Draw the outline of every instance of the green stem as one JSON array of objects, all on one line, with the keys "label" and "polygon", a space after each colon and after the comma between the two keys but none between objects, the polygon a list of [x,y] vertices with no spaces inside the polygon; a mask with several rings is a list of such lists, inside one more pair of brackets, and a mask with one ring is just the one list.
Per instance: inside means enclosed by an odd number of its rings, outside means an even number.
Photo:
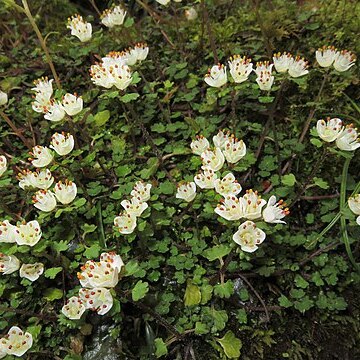
[{"label": "green stem", "polygon": [[341,215],[340,220],[342,237],[345,247],[349,259],[356,271],[360,272],[360,267],[356,262],[353,256],[351,249],[350,242],[347,231],[346,223],[346,219],[344,215],[344,211],[346,204],[346,194],[347,178],[349,165],[352,158],[346,158],[343,168],[341,185],[340,192],[340,213]]},{"label": "green stem", "polygon": [[102,215],[101,202],[102,201],[98,201],[97,204],[98,222],[100,233],[100,245],[104,250],[106,247],[105,233],[104,231]]}]

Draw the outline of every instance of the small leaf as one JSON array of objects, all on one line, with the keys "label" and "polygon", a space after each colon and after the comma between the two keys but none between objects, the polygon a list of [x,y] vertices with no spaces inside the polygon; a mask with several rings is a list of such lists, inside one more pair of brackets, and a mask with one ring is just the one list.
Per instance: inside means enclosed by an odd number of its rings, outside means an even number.
[{"label": "small leaf", "polygon": [[323,189],[328,189],[329,187],[328,183],[326,183],[328,182],[324,180],[321,178],[315,177],[313,178],[314,184]]},{"label": "small leaf", "polygon": [[204,255],[209,261],[213,261],[217,259],[220,259],[229,254],[231,250],[231,247],[221,244],[222,245],[217,245],[211,248],[204,251]]},{"label": "small leaf", "polygon": [[50,279],[54,279],[58,273],[62,271],[63,268],[61,267],[53,267],[55,268],[50,268],[45,271],[44,275],[45,277]]},{"label": "small leaf", "polygon": [[167,354],[168,352],[167,347],[162,338],[156,338],[154,342],[156,347],[155,356],[158,358]]},{"label": "small leaf", "polygon": [[226,356],[229,358],[234,358],[238,359],[240,356],[240,351],[242,347],[242,343],[240,339],[236,338],[232,331],[228,331],[224,336],[223,338],[217,339],[224,351]]},{"label": "small leaf", "polygon": [[55,288],[49,288],[45,290],[44,293],[43,297],[47,300],[49,301],[53,301],[59,299],[61,299],[63,296],[63,291],[59,289]]},{"label": "small leaf", "polygon": [[145,297],[146,294],[149,290],[149,286],[147,282],[142,282],[144,281],[140,280],[135,284],[135,286],[132,290],[132,297],[133,301],[137,301]]},{"label": "small leaf", "polygon": [[287,174],[282,177],[282,183],[286,186],[290,186],[290,187],[294,186],[295,182],[296,182],[296,178],[295,178],[294,174]]},{"label": "small leaf", "polygon": [[96,243],[92,245],[85,250],[83,255],[88,259],[93,259],[98,257],[100,253],[101,249],[100,245]]},{"label": "small leaf", "polygon": [[128,93],[130,94],[125,94],[125,95],[120,97],[120,100],[124,103],[128,103],[132,101],[137,99],[140,95],[137,93]]},{"label": "small leaf", "polygon": [[188,282],[184,297],[184,300],[185,306],[190,306],[199,304],[201,300],[201,294],[200,290],[198,286]]},{"label": "small leaf", "polygon": [[110,116],[110,112],[109,110],[105,110],[97,113],[94,117],[95,125],[99,127],[102,126],[109,120]]}]

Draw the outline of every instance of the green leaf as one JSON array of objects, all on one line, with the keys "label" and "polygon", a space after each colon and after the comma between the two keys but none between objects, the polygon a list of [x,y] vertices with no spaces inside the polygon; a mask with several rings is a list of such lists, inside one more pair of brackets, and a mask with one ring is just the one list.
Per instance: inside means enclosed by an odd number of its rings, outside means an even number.
[{"label": "green leaf", "polygon": [[124,103],[128,103],[132,101],[137,99],[140,95],[137,93],[128,93],[130,94],[125,94],[125,95],[120,97],[120,100]]},{"label": "green leaf", "polygon": [[281,306],[287,308],[292,306],[292,303],[286,296],[282,295],[278,298],[279,304]]},{"label": "green leaf", "polygon": [[221,244],[222,245],[217,245],[211,248],[206,250],[203,255],[210,261],[213,261],[217,259],[220,259],[227,255],[231,252],[231,248],[230,246]]},{"label": "green leaf", "polygon": [[55,288],[49,288],[45,290],[43,296],[46,300],[51,301],[57,300],[62,298],[63,296],[63,292],[61,289]]},{"label": "green leaf", "polygon": [[168,352],[167,347],[162,338],[156,338],[154,342],[155,344],[156,351],[155,352],[155,356],[158,358],[167,354]]},{"label": "green leaf", "polygon": [[145,296],[149,290],[149,286],[147,282],[142,282],[144,281],[140,280],[135,284],[135,286],[132,290],[132,297],[133,301],[137,301],[145,297]]},{"label": "green leaf", "polygon": [[262,96],[258,97],[259,102],[262,103],[272,103],[274,99],[274,97],[270,96]]},{"label": "green leaf", "polygon": [[44,275],[45,277],[50,279],[54,279],[58,273],[62,271],[63,268],[61,267],[52,267],[54,268],[50,268],[45,271]]},{"label": "green leaf", "polygon": [[98,257],[100,253],[101,249],[100,245],[96,243],[86,249],[83,254],[87,259],[93,259]]},{"label": "green leaf", "polygon": [[110,112],[109,110],[105,110],[97,113],[94,117],[94,121],[96,126],[100,127],[102,126],[109,120],[110,116]]},{"label": "green leaf", "polygon": [[294,175],[295,174],[289,174],[282,176],[282,182],[285,186],[289,186],[291,187],[295,185],[296,179]]},{"label": "green leaf", "polygon": [[185,306],[190,306],[199,304],[201,300],[201,294],[200,290],[198,286],[189,282],[187,285],[186,292],[185,290],[184,300]]},{"label": "green leaf", "polygon": [[234,292],[234,285],[232,281],[230,280],[223,284],[218,284],[214,286],[214,294],[220,297],[221,298],[229,298]]},{"label": "green leaf", "polygon": [[311,138],[310,141],[312,144],[318,148],[319,148],[323,146],[323,142],[320,140],[316,138]]},{"label": "green leaf", "polygon": [[240,339],[236,338],[233,332],[232,331],[228,331],[224,336],[225,337],[218,339],[220,338],[215,339],[220,343],[224,351],[226,356],[231,359],[232,358],[238,359],[240,356],[240,351],[242,347],[242,343]]},{"label": "green leaf", "polygon": [[328,182],[322,179],[322,178],[315,177],[313,178],[314,184],[323,189],[328,189],[329,187]]},{"label": "green leaf", "polygon": [[52,245],[51,245],[54,250],[58,252],[66,251],[68,249],[68,245],[66,241],[64,240],[62,240],[58,242],[53,242]]}]

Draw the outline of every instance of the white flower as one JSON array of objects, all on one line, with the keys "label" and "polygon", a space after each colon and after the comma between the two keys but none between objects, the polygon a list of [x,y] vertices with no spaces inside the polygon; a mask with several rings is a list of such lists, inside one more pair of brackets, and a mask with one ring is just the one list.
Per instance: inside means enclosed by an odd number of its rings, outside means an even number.
[{"label": "white flower", "polygon": [[16,326],[12,326],[8,332],[8,334],[4,336],[1,340],[2,348],[5,349],[7,355],[13,355],[19,357],[23,356],[32,346],[33,342],[32,335],[28,332],[23,332],[20,328]]},{"label": "white flower", "polygon": [[215,191],[221,195],[225,197],[229,196],[233,196],[238,194],[241,192],[242,188],[235,178],[235,177],[232,173],[228,173],[224,178],[220,180],[220,179],[215,180]]},{"label": "white flower", "polygon": [[86,310],[86,308],[82,301],[81,301],[79,297],[75,296],[73,296],[67,300],[61,311],[65,316],[71,320],[76,320],[80,319],[83,314]]},{"label": "white flower", "polygon": [[126,89],[130,84],[132,80],[132,75],[129,66],[125,65],[123,65],[119,67],[114,69],[113,75],[114,79],[114,84],[117,89],[122,90]]},{"label": "white flower", "polygon": [[33,176],[31,171],[27,169],[26,170],[22,170],[19,174],[18,172],[17,178],[19,181],[19,187],[24,190],[28,187],[33,187],[32,182],[32,180]]},{"label": "white flower", "polygon": [[5,156],[1,155],[0,158],[0,176],[2,176],[7,169],[7,158]]},{"label": "white flower", "polygon": [[120,6],[115,6],[115,7],[111,9],[107,9],[102,13],[101,17],[101,21],[106,27],[111,28],[117,25],[122,25],[124,21],[127,12]]},{"label": "white flower", "polygon": [[51,105],[51,100],[48,94],[44,94],[40,92],[38,92],[34,98],[34,103],[33,101],[32,106],[33,110],[39,113],[46,113]]},{"label": "white flower", "polygon": [[202,171],[201,171],[194,177],[194,181],[198,187],[199,186],[202,189],[211,189],[215,187],[215,185],[217,177],[216,173],[210,168],[208,167],[204,167]]},{"label": "white flower", "polygon": [[137,43],[134,47],[133,51],[135,51],[137,55],[137,61],[144,61],[147,57],[149,52],[149,48],[146,43]]},{"label": "white flower", "polygon": [[228,63],[229,65],[230,73],[235,83],[241,83],[247,80],[253,69],[253,65],[251,61],[252,60],[245,57],[246,56],[242,57],[239,55],[234,55],[230,60]]},{"label": "white flower", "polygon": [[59,155],[63,156],[68,154],[73,150],[74,146],[74,138],[71,134],[62,132],[61,134],[57,133],[54,134],[51,139],[51,143],[50,148],[54,149],[58,155]]},{"label": "white flower", "polygon": [[284,52],[282,55],[280,52],[273,55],[273,60],[274,66],[275,68],[278,73],[284,73],[288,71],[289,69],[290,62],[292,58],[292,55],[289,53]]},{"label": "white flower", "polygon": [[142,201],[141,198],[133,197],[132,197],[130,201],[128,200],[124,200],[121,202],[121,206],[125,209],[126,213],[127,213],[134,217],[140,217],[143,212],[148,208],[148,204],[147,203]]},{"label": "white flower", "polygon": [[258,85],[261,90],[267,91],[271,90],[274,80],[274,76],[271,75],[271,72],[266,71],[262,71],[256,79],[256,81]]},{"label": "white flower", "polygon": [[81,112],[83,108],[83,102],[82,98],[77,96],[77,94],[72,95],[74,94],[66,93],[62,100],[62,106],[65,111],[69,116],[73,116]]},{"label": "white flower", "polygon": [[200,135],[201,136],[196,136],[196,139],[191,142],[190,147],[193,153],[197,155],[201,155],[204,151],[208,149],[210,146],[209,142],[204,136]]},{"label": "white flower", "polygon": [[258,62],[256,63],[256,67],[253,71],[256,73],[257,77],[260,77],[263,72],[272,74],[272,69],[274,65],[275,64],[270,64],[269,61],[264,61],[266,62]]},{"label": "white flower", "polygon": [[223,154],[228,163],[236,163],[246,155],[246,147],[245,143],[241,140],[239,141],[235,136],[231,136],[226,141],[224,145]]},{"label": "white flower", "polygon": [[268,201],[266,208],[263,211],[262,215],[265,222],[270,223],[281,223],[285,224],[287,222],[280,220],[290,213],[288,208],[283,209],[285,208],[283,207],[287,205],[283,202],[283,200],[276,202],[276,197],[272,195]]},{"label": "white flower", "polygon": [[53,93],[52,82],[54,81],[53,79],[49,80],[48,79],[47,77],[43,77],[34,81],[35,87],[30,90],[32,90],[36,92],[36,98],[37,96],[38,95],[42,95],[43,100],[47,99],[48,103]]},{"label": "white flower", "polygon": [[111,294],[109,290],[103,287],[88,289],[83,288],[79,290],[79,296],[81,300],[85,305],[86,309],[90,309],[97,312],[99,315],[103,315],[107,313],[111,309],[113,305],[113,299]]},{"label": "white flower", "polygon": [[330,119],[328,117],[327,121],[322,120],[318,120],[317,123],[316,129],[318,134],[320,138],[326,142],[332,142],[337,139],[344,129],[343,124],[341,119],[336,118]]},{"label": "white flower", "polygon": [[336,144],[339,149],[346,151],[353,151],[360,147],[360,140],[358,137],[357,128],[354,128],[352,124],[350,124],[345,127],[345,128],[336,139]]},{"label": "white flower", "polygon": [[35,194],[32,199],[33,199],[34,206],[40,210],[46,212],[51,212],[56,206],[56,199],[53,193],[49,190],[40,190],[35,193]]},{"label": "white flower", "polygon": [[291,59],[289,63],[289,68],[288,72],[290,76],[295,78],[308,74],[309,71],[307,70],[308,64],[308,62],[303,58],[298,57],[300,56],[295,56],[297,57]]},{"label": "white flower", "polygon": [[333,63],[338,53],[334,46],[322,46],[324,47],[318,49],[315,54],[318,64],[322,67],[330,67]]},{"label": "white flower", "polygon": [[[360,194],[356,194],[354,197],[350,197],[348,200],[348,204],[351,211],[356,215],[360,215]],[[358,216],[356,220],[357,224],[360,225],[360,216]]]},{"label": "white flower", "polygon": [[106,253],[102,253],[100,256],[100,261],[109,263],[113,268],[118,270],[119,274],[124,264],[122,258],[114,252],[108,252]]},{"label": "white flower", "polygon": [[4,92],[0,90],[0,106],[1,106],[5,105],[8,101],[8,95]]},{"label": "white flower", "polygon": [[84,20],[81,15],[76,14],[69,18],[68,19],[68,23],[67,28],[71,29],[71,35],[76,36],[81,42],[85,42],[90,40],[92,36],[92,27],[91,23],[84,21]]},{"label": "white flower", "polygon": [[227,83],[227,79],[226,68],[224,65],[218,64],[219,65],[215,65],[210,69],[209,70],[207,75],[206,73],[204,80],[209,86],[214,87],[220,87]]},{"label": "white flower", "polygon": [[157,0],[155,1],[162,5],[166,5],[170,3],[170,0]]},{"label": "white flower", "polygon": [[346,50],[341,50],[343,51],[337,52],[334,62],[334,67],[336,71],[342,72],[346,71],[354,65],[355,65],[356,56],[351,52]]},{"label": "white flower", "polygon": [[142,181],[137,181],[139,182],[136,182],[130,194],[132,194],[130,195],[139,199],[143,202],[145,202],[149,200],[151,196],[150,192],[152,187],[152,185],[151,184],[147,184]]},{"label": "white flower", "polygon": [[11,224],[10,223],[8,220],[5,220],[0,223],[0,243],[15,243],[15,239],[17,227]]},{"label": "white flower", "polygon": [[14,256],[8,256],[0,252],[0,273],[4,274],[2,275],[7,275],[12,273],[18,270],[20,266],[20,262],[19,259]]},{"label": "white flower", "polygon": [[195,8],[193,7],[191,7],[185,10],[185,16],[188,21],[192,21],[196,19],[198,16],[198,14]]},{"label": "white flower", "polygon": [[29,161],[31,161],[32,165],[39,168],[44,167],[51,163],[53,159],[53,154],[51,150],[47,147],[37,145],[37,146],[33,147],[32,152],[29,153],[34,157],[34,159],[30,158]]},{"label": "white flower", "polygon": [[250,190],[246,190],[246,194],[242,197],[239,200],[241,204],[243,213],[243,217],[248,219],[251,220],[259,219],[261,216],[261,212],[263,207],[266,203],[266,201],[262,199],[261,198],[261,197],[256,190],[255,193],[251,188]]},{"label": "white flower", "polygon": [[30,176],[30,180],[31,186],[36,188],[43,189],[45,190],[50,188],[53,183],[54,179],[49,169],[43,169],[40,171],[32,172]]},{"label": "white flower", "polygon": [[104,87],[108,89],[112,87],[114,84],[113,77],[108,68],[104,66],[102,65],[104,64],[95,64],[97,65],[92,65],[90,69],[90,75],[94,84],[100,86]]},{"label": "white flower", "polygon": [[119,280],[119,271],[117,267],[113,267],[108,261],[104,261],[96,262],[92,260],[88,260],[81,268],[81,273],[78,273],[78,278],[82,286],[88,288],[93,288],[100,287],[111,288],[116,286]]},{"label": "white flower", "polygon": [[176,198],[181,199],[187,202],[189,202],[193,201],[196,196],[196,184],[193,182],[183,182],[179,184],[178,184],[176,196]]},{"label": "white flower", "polygon": [[22,265],[19,272],[20,277],[25,278],[31,281],[35,281],[43,274],[44,270],[44,265],[41,263],[36,263],[32,264],[22,264]]},{"label": "white flower", "polygon": [[229,139],[230,133],[229,131],[225,132],[224,132],[221,130],[219,130],[217,135],[213,136],[213,142],[216,148],[224,149],[225,144],[228,139]]},{"label": "white flower", "polygon": [[214,211],[219,215],[225,219],[231,221],[239,220],[239,219],[243,217],[243,213],[241,205],[239,199],[234,196],[227,196],[222,200],[221,204],[218,204]]},{"label": "white flower", "polygon": [[34,220],[29,222],[21,224],[16,228],[15,239],[16,243],[19,245],[23,245],[34,246],[40,241],[42,234],[42,232],[39,224],[38,221]]},{"label": "white flower", "polygon": [[257,228],[255,223],[251,221],[246,221],[240,225],[237,232],[233,235],[233,239],[236,243],[240,245],[243,251],[252,253],[258,249],[258,245],[262,243],[266,239],[266,234],[262,230]]},{"label": "white flower", "polygon": [[54,187],[54,194],[56,198],[60,203],[65,205],[71,203],[75,198],[77,194],[77,188],[76,184],[71,181],[66,180],[64,184],[62,181],[57,182]]},{"label": "white flower", "polygon": [[123,213],[116,217],[115,216],[114,223],[115,227],[117,227],[118,231],[122,234],[131,234],[134,230],[136,228],[137,222],[137,218],[125,212],[123,212]]},{"label": "white flower", "polygon": [[201,154],[201,159],[204,167],[208,167],[212,169],[214,171],[218,171],[223,167],[225,160],[224,154],[222,153],[221,149],[216,147],[213,151],[209,149],[205,151]]},{"label": "white flower", "polygon": [[44,118],[50,121],[57,122],[62,120],[65,116],[65,111],[61,103],[60,103],[56,101],[52,100],[49,106],[48,108],[47,106],[45,113]]}]

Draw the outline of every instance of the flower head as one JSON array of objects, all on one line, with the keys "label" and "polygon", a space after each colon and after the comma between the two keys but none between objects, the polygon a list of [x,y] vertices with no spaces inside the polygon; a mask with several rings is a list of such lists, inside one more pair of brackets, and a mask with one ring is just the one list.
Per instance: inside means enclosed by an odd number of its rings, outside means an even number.
[{"label": "flower head", "polygon": [[228,131],[219,130],[217,134],[218,135],[213,136],[213,142],[215,146],[215,147],[219,148],[223,150],[225,146],[226,141],[228,140],[230,136],[230,132]]},{"label": "flower head", "polygon": [[179,184],[178,185],[177,189],[176,198],[177,198],[181,199],[187,202],[189,202],[193,201],[196,196],[196,184],[193,182],[183,182]]},{"label": "flower head", "polygon": [[58,155],[63,156],[68,154],[73,150],[74,146],[74,138],[71,134],[62,132],[63,133],[56,133],[52,136],[50,148],[54,149]]},{"label": "flower head", "polygon": [[37,172],[32,172],[30,176],[30,180],[31,186],[36,188],[43,189],[49,189],[53,183],[54,179],[49,169],[42,169],[40,170],[35,171]]},{"label": "flower head", "polygon": [[318,49],[315,54],[318,64],[322,67],[330,67],[333,63],[338,53],[334,46],[322,46],[324,47]]},{"label": "flower head", "polygon": [[236,163],[246,155],[246,147],[245,143],[241,140],[239,140],[232,135],[232,136],[228,138],[225,142],[224,146],[223,153],[227,162],[230,163]]},{"label": "flower head", "polygon": [[1,106],[5,105],[8,101],[8,95],[4,92],[0,90],[0,106]]},{"label": "flower head", "polygon": [[263,211],[262,215],[265,222],[270,223],[284,223],[285,225],[285,221],[281,220],[282,219],[287,215],[289,214],[289,210],[290,209],[286,208],[286,204],[282,201],[284,200],[278,200],[280,201],[276,202],[276,197],[272,195],[268,201],[266,208]]},{"label": "flower head", "polygon": [[206,150],[210,147],[209,141],[203,136],[201,135],[197,135],[195,140],[192,141],[190,145],[190,147],[193,153],[197,155],[200,155]]},{"label": "flower head", "polygon": [[195,8],[193,7],[189,7],[191,8],[186,9],[184,13],[186,18],[188,21],[192,21],[196,19],[198,16],[198,14]]},{"label": "flower head", "polygon": [[220,204],[218,204],[214,211],[219,215],[225,219],[231,221],[239,220],[239,219],[243,217],[243,212],[241,204],[238,198],[234,196],[229,195],[224,198]]},{"label": "flower head", "polygon": [[102,253],[100,256],[100,261],[110,263],[113,268],[117,269],[119,273],[124,265],[124,263],[121,257],[114,252],[109,252],[105,253]]},{"label": "flower head", "polygon": [[112,308],[113,304],[113,299],[111,294],[109,290],[103,287],[97,287],[99,288],[87,289],[83,288],[79,290],[79,296],[80,300],[85,304],[86,309],[90,309],[97,312],[99,315],[103,315],[107,313]]},{"label": "flower head", "polygon": [[308,62],[303,58],[298,57],[300,56],[295,56],[297,57],[291,59],[289,63],[289,67],[288,72],[290,76],[295,78],[308,74],[309,71],[307,70],[308,64]]},{"label": "flower head", "polygon": [[102,13],[101,17],[101,21],[106,27],[111,28],[118,25],[122,25],[124,21],[127,12],[120,6],[115,6],[115,7],[111,9],[107,9]]},{"label": "flower head", "polygon": [[141,198],[133,197],[132,197],[130,201],[128,200],[123,200],[120,205],[124,208],[127,213],[134,217],[138,217],[148,208],[148,204],[147,203],[142,201]]},{"label": "flower head", "polygon": [[131,49],[131,53],[133,54],[136,59],[136,62],[144,61],[147,57],[149,52],[149,48],[146,43],[136,43],[134,47]]},{"label": "flower head", "polygon": [[32,165],[39,168],[44,167],[48,165],[52,162],[53,158],[53,155],[51,150],[47,147],[37,145],[37,146],[33,147],[32,151],[30,154],[35,158],[29,158],[29,161],[31,161]]},{"label": "flower head", "polygon": [[356,57],[352,52],[345,50],[341,50],[343,51],[337,52],[334,62],[334,67],[336,71],[342,72],[346,71],[349,69],[354,65],[355,65]]},{"label": "flower head", "polygon": [[24,190],[29,187],[33,187],[32,180],[33,175],[31,171],[27,169],[25,171],[25,169],[18,173],[17,178],[19,181],[19,187]]},{"label": "flower head", "polygon": [[260,77],[263,72],[272,74],[272,69],[274,65],[275,64],[270,64],[270,62],[269,61],[266,61],[262,62],[258,62],[256,63],[256,67],[253,71],[256,73],[257,77]]},{"label": "flower head", "polygon": [[246,221],[240,225],[237,232],[233,235],[233,239],[236,243],[240,245],[243,251],[252,253],[258,249],[258,245],[262,243],[266,239],[266,234],[260,229],[258,229],[255,223],[251,221]]},{"label": "flower head", "polygon": [[321,139],[325,141],[326,142],[332,142],[338,138],[343,131],[344,129],[343,124],[341,119],[335,118],[332,119],[328,118],[327,121],[323,120],[318,120],[316,128],[317,132]]},{"label": "flower head", "polygon": [[18,245],[23,245],[34,246],[40,241],[42,234],[42,232],[39,224],[38,221],[34,220],[29,222],[21,224],[16,228],[15,236],[15,240]]},{"label": "flower head", "polygon": [[246,190],[246,194],[242,197],[239,200],[241,204],[243,213],[243,217],[248,219],[251,220],[259,219],[261,216],[261,212],[263,207],[266,203],[266,202],[263,198],[262,200],[260,194],[259,196],[257,191],[253,191],[251,188],[250,190]]},{"label": "flower head", "polygon": [[204,151],[201,155],[201,159],[204,167],[208,167],[212,169],[214,171],[218,171],[223,167],[225,160],[224,154],[223,153],[220,148],[216,147],[213,151],[209,149]]},{"label": "flower head", "polygon": [[211,168],[207,167],[203,167],[203,170],[198,173],[194,178],[194,181],[198,187],[199,186],[202,189],[211,189],[215,187],[217,176],[216,174]]},{"label": "flower head", "polygon": [[273,84],[274,80],[274,76],[272,76],[272,68],[275,64],[271,64],[267,61],[263,62],[258,62],[256,65],[256,69],[254,70],[257,76],[256,81],[258,84],[260,89],[262,90],[269,91],[271,88]]},{"label": "flower head", "polygon": [[221,195],[225,197],[228,196],[232,196],[236,195],[240,193],[242,189],[241,185],[239,184],[232,173],[228,173],[224,178],[220,180],[220,179],[215,180],[215,191]]},{"label": "flower head", "polygon": [[37,280],[43,273],[44,269],[44,265],[41,263],[36,263],[32,264],[22,264],[22,265],[19,272],[20,277],[25,278],[33,282]]},{"label": "flower head", "polygon": [[147,184],[142,181],[137,181],[139,182],[136,182],[130,194],[132,194],[130,195],[139,199],[143,202],[145,202],[149,200],[151,196],[150,192],[152,187],[152,185],[151,184]]},{"label": "flower head", "polygon": [[65,316],[71,320],[76,320],[80,319],[83,314],[86,310],[86,308],[84,304],[80,299],[78,296],[73,296],[67,300],[61,311]]},{"label": "flower head", "polygon": [[42,211],[46,212],[50,212],[55,209],[56,205],[56,199],[53,193],[49,190],[40,190],[35,193],[35,194],[32,199],[33,199],[33,203],[35,207]]},{"label": "flower head", "polygon": [[15,239],[17,227],[11,224],[10,223],[8,220],[5,220],[0,223],[0,243],[15,243]]},{"label": "flower head", "polygon": [[220,87],[226,84],[227,80],[226,67],[221,64],[217,64],[219,65],[215,65],[210,69],[209,70],[207,75],[206,73],[204,80],[209,86],[214,87]]},{"label": "flower head", "polygon": [[339,149],[346,151],[353,151],[360,147],[360,140],[358,136],[357,128],[354,128],[352,124],[346,126],[344,130],[340,133],[336,140],[336,144]]},{"label": "flower head", "polygon": [[100,287],[111,288],[116,286],[119,280],[119,276],[118,275],[119,271],[117,267],[113,267],[111,262],[105,261],[96,262],[92,260],[88,260],[81,268],[81,273],[78,273],[78,278],[82,286],[88,288],[93,288]]},{"label": "flower head", "polygon": [[92,27],[91,23],[84,21],[84,20],[81,15],[76,14],[69,18],[68,19],[68,23],[67,28],[71,29],[71,35],[75,36],[82,42],[86,42],[90,40],[92,36]]},{"label": "flower head", "polygon": [[5,156],[1,155],[0,158],[0,176],[4,175],[3,174],[7,169],[7,158]]},{"label": "flower head", "polygon": [[63,96],[62,102],[62,106],[65,111],[69,116],[73,116],[77,114],[82,111],[83,107],[83,102],[82,98],[77,96],[77,94],[72,94],[68,93]]},{"label": "flower head", "polygon": [[250,58],[242,57],[239,55],[234,55],[230,60],[228,63],[230,69],[230,73],[235,83],[241,83],[247,80],[253,69],[253,65]]},{"label": "flower head", "polygon": [[14,256],[8,256],[2,253],[0,253],[0,273],[4,275],[7,275],[12,273],[18,270],[20,266],[20,262],[18,258]]},{"label": "flower head", "polygon": [[75,183],[71,181],[67,180],[63,183],[62,181],[57,182],[54,187],[54,194],[57,200],[62,204],[66,205],[72,202],[75,198],[77,194],[77,187]]},{"label": "flower head", "polygon": [[28,332],[23,332],[18,326],[12,326],[9,331],[7,335],[0,339],[1,345],[5,351],[7,355],[14,355],[20,357],[24,355],[32,346],[33,342],[32,335]]},{"label": "flower head", "polygon": [[274,66],[277,72],[280,73],[284,73],[288,71],[289,70],[289,66],[292,59],[292,55],[289,53],[285,52],[281,54],[280,52],[275,54],[274,53],[273,58]]},{"label": "flower head", "polygon": [[44,114],[45,112],[44,118],[50,121],[57,122],[62,120],[65,116],[65,112],[64,108],[61,103],[56,101],[52,99],[49,106],[45,108]]},{"label": "flower head", "polygon": [[114,225],[118,230],[121,234],[131,234],[134,230],[136,228],[137,222],[137,218],[134,216],[126,212],[122,212],[119,216],[115,217],[114,221]]},{"label": "flower head", "polygon": [[166,5],[171,2],[170,1],[170,0],[157,0],[155,1],[162,5]]},{"label": "flower head", "polygon": [[42,78],[35,80],[34,83],[35,87],[30,90],[32,90],[36,92],[36,96],[41,94],[43,97],[43,99],[47,99],[49,101],[53,93],[53,89],[52,85],[53,79],[48,80],[48,78],[46,77],[42,77]]}]

